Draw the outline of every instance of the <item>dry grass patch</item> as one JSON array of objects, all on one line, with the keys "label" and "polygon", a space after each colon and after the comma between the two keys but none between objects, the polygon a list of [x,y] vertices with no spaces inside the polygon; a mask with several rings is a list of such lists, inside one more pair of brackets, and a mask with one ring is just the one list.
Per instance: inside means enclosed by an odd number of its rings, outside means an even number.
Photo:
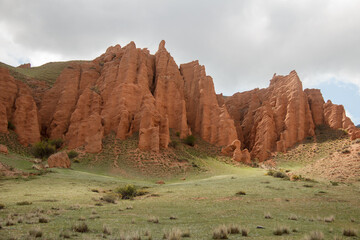
[{"label": "dry grass patch", "polygon": [[228,239],[228,230],[226,226],[225,225],[221,225],[219,226],[213,230],[213,233],[212,238],[215,239]]},{"label": "dry grass patch", "polygon": [[147,221],[150,222],[155,223],[159,223],[159,221],[158,217],[154,216],[150,216]]},{"label": "dry grass patch", "polygon": [[343,235],[346,236],[357,236],[357,232],[356,230],[351,228],[348,228],[343,230]]},{"label": "dry grass patch", "polygon": [[305,236],[303,239],[304,240],[323,240],[324,238],[324,234],[320,231],[312,231],[314,232],[310,232],[310,234]]},{"label": "dry grass patch", "polygon": [[279,236],[283,235],[284,234],[290,234],[290,229],[286,226],[278,226],[278,227],[274,229],[273,234]]},{"label": "dry grass patch", "polygon": [[37,227],[38,228],[34,228],[30,230],[29,231],[29,236],[36,238],[41,238],[43,234],[42,230],[41,229]]},{"label": "dry grass patch", "polygon": [[84,222],[80,222],[82,223],[77,223],[72,226],[72,230],[75,232],[83,233],[88,232],[89,232],[89,230],[88,225]]}]

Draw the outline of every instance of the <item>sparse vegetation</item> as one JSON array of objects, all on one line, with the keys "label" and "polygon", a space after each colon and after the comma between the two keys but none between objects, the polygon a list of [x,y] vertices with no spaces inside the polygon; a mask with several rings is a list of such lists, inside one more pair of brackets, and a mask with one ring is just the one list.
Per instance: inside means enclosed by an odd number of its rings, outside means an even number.
[{"label": "sparse vegetation", "polygon": [[54,153],[56,152],[56,147],[48,142],[46,141],[40,141],[42,142],[35,143],[33,147],[32,146],[32,150],[34,157],[43,159],[48,157]]},{"label": "sparse vegetation", "polygon": [[135,186],[131,184],[128,184],[128,185],[121,187],[116,188],[115,191],[117,193],[119,193],[121,198],[124,199],[132,199],[137,196],[140,196],[148,194],[149,192],[144,189],[139,189]]},{"label": "sparse vegetation", "polygon": [[5,205],[0,203],[0,210],[5,208]]},{"label": "sparse vegetation", "polygon": [[48,142],[49,144],[55,146],[56,150],[60,149],[62,145],[64,142],[62,139],[49,139]]},{"label": "sparse vegetation", "polygon": [[194,146],[195,144],[196,139],[195,136],[191,135],[188,135],[184,140],[183,138],[184,143],[190,146]]},{"label": "sparse vegetation", "polygon": [[235,194],[237,195],[246,195],[245,191],[240,191]]},{"label": "sparse vegetation", "polygon": [[79,153],[73,150],[72,150],[67,153],[67,154],[70,159],[76,158],[79,154],[77,154]]},{"label": "sparse vegetation", "polygon": [[270,213],[268,212],[264,214],[264,218],[267,219],[272,219],[272,217]]},{"label": "sparse vegetation", "polygon": [[288,219],[291,220],[297,221],[298,219],[297,215],[293,214],[291,214]]},{"label": "sparse vegetation", "polygon": [[331,216],[325,217],[324,220],[326,222],[331,223],[329,222],[334,222],[335,218],[332,214]]}]

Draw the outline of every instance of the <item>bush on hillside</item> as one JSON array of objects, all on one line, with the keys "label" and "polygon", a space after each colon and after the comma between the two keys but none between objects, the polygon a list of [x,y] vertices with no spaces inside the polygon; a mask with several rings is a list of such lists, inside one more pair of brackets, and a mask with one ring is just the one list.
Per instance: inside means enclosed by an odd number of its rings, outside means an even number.
[{"label": "bush on hillside", "polygon": [[54,153],[56,152],[56,147],[48,142],[46,141],[42,141],[37,143],[32,147],[32,150],[34,157],[43,159],[48,157]]},{"label": "bush on hillside", "polygon": [[67,153],[68,157],[71,159],[72,159],[78,156],[78,152],[77,152],[73,150],[71,150],[71,151]]},{"label": "bush on hillside", "polygon": [[194,146],[195,144],[196,139],[193,135],[188,135],[184,140],[183,139],[184,143],[190,146]]},{"label": "bush on hillside", "polygon": [[49,139],[48,142],[50,144],[54,146],[55,146],[56,149],[60,149],[62,145],[64,142],[62,139]]}]

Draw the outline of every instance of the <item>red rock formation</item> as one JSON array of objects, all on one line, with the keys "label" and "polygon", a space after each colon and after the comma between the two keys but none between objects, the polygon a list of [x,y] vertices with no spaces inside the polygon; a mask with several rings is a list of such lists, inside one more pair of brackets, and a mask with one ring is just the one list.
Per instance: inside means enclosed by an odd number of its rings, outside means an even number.
[{"label": "red rock formation", "polygon": [[38,116],[38,110],[29,88],[23,83],[14,79],[5,68],[0,68],[0,120],[0,132],[7,133],[8,121],[11,121],[15,127],[15,130],[18,135],[19,142],[24,145],[32,144],[36,142],[40,141],[40,136]]},{"label": "red rock formation", "polygon": [[8,128],[8,121],[10,121],[13,113],[13,108],[17,94],[18,88],[15,80],[9,73],[8,69],[0,67],[0,122],[0,132],[4,133],[8,133],[7,126]]},{"label": "red rock formation", "polygon": [[46,92],[43,98],[39,112],[43,134],[47,134],[50,138],[54,139],[59,138],[63,138],[66,132],[69,125],[71,115],[75,108],[76,103],[78,99],[79,89],[79,82],[81,75],[81,69],[80,64],[73,64],[65,68],[56,81],[54,85],[50,90]]},{"label": "red rock formation", "polygon": [[71,164],[70,160],[66,152],[60,152],[53,154],[49,157],[47,161],[49,166],[49,168],[70,168]]},{"label": "red rock formation", "polygon": [[31,64],[29,63],[26,63],[19,65],[18,68],[25,68],[26,69],[31,68]]},{"label": "red rock formation", "polygon": [[221,146],[228,145],[237,139],[236,128],[235,130],[234,122],[230,117],[225,107],[219,107],[212,79],[210,76],[206,76],[205,67],[200,65],[197,60],[180,66],[180,71],[184,78],[185,83],[184,87],[188,122],[191,127],[191,131],[197,133],[205,140],[213,144]]},{"label": "red rock formation", "polygon": [[263,161],[269,157],[273,151],[284,151],[289,147],[302,140],[309,135],[314,135],[314,125],[307,97],[302,89],[302,85],[295,71],[286,76],[274,76],[270,83],[269,89],[257,89],[247,92],[234,94],[233,96],[225,99],[225,103],[228,110],[235,122],[239,139],[244,141],[244,147],[250,150],[252,158],[256,158]]},{"label": "red rock formation", "polygon": [[317,126],[317,125],[321,125],[325,123],[324,120],[324,103],[325,103],[321,93],[319,89],[305,89],[304,91],[306,94],[308,98],[309,104],[311,111],[313,119],[314,124]]},{"label": "red rock formation", "polygon": [[83,93],[80,97],[76,106],[75,110],[71,116],[69,128],[66,134],[66,140],[68,144],[69,149],[77,148],[84,145],[86,152],[94,153],[102,151],[103,127],[101,123],[101,115],[100,117],[101,104],[102,104],[100,95],[95,92],[89,88],[86,88]]},{"label": "red rock formation", "polygon": [[168,115],[169,127],[180,133],[180,137],[183,138],[189,135],[189,130],[187,125],[186,108],[186,103],[184,97],[184,82],[183,78],[180,73],[179,69],[174,60],[169,53],[165,48],[165,41],[162,41],[159,46],[157,53],[155,54],[156,60],[155,64],[156,68],[155,83],[155,90],[154,94],[156,101],[156,105],[158,110],[161,115]]},{"label": "red rock formation", "polygon": [[346,116],[345,108],[341,105],[333,104],[329,99],[324,105],[324,117],[325,123],[329,126],[334,129],[343,129],[347,130],[350,136],[351,140],[356,140],[354,139],[360,138],[360,129],[356,128],[350,118]]},{"label": "red rock formation", "polygon": [[32,96],[30,91],[25,84],[18,83],[18,90],[19,88],[18,96],[15,103],[15,111],[13,115],[13,123],[15,127],[15,131],[18,136],[18,141],[22,144],[26,146],[29,144],[33,144],[40,141],[40,129],[38,117],[38,110],[35,102]]}]

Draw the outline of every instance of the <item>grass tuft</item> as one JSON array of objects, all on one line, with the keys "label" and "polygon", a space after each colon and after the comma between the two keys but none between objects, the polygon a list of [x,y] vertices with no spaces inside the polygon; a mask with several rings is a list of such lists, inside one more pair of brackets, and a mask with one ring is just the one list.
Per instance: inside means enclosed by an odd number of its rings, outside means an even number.
[{"label": "grass tuft", "polygon": [[290,229],[286,226],[280,226],[276,228],[275,228],[273,232],[274,235],[276,235],[280,236],[284,234],[290,234]]},{"label": "grass tuft", "polygon": [[348,228],[343,230],[343,235],[346,236],[357,236],[357,232],[356,230],[351,228]]},{"label": "grass tuft", "polygon": [[88,225],[84,222],[80,222],[82,223],[77,223],[72,226],[72,230],[75,232],[84,233],[89,231]]},{"label": "grass tuft", "polygon": [[150,216],[148,219],[148,222],[157,223],[159,223],[159,221],[158,217],[154,216]]},{"label": "grass tuft", "polygon": [[41,229],[37,227],[38,228],[34,228],[30,230],[29,231],[29,236],[36,238],[38,238],[42,237],[43,233]]},{"label": "grass tuft", "polygon": [[221,225],[219,226],[213,230],[213,233],[212,238],[215,239],[228,239],[228,230],[226,226],[225,225]]},{"label": "grass tuft", "polygon": [[324,238],[324,234],[320,231],[312,231],[314,232],[310,232],[310,234],[305,236],[303,239],[304,240],[323,240]]}]

